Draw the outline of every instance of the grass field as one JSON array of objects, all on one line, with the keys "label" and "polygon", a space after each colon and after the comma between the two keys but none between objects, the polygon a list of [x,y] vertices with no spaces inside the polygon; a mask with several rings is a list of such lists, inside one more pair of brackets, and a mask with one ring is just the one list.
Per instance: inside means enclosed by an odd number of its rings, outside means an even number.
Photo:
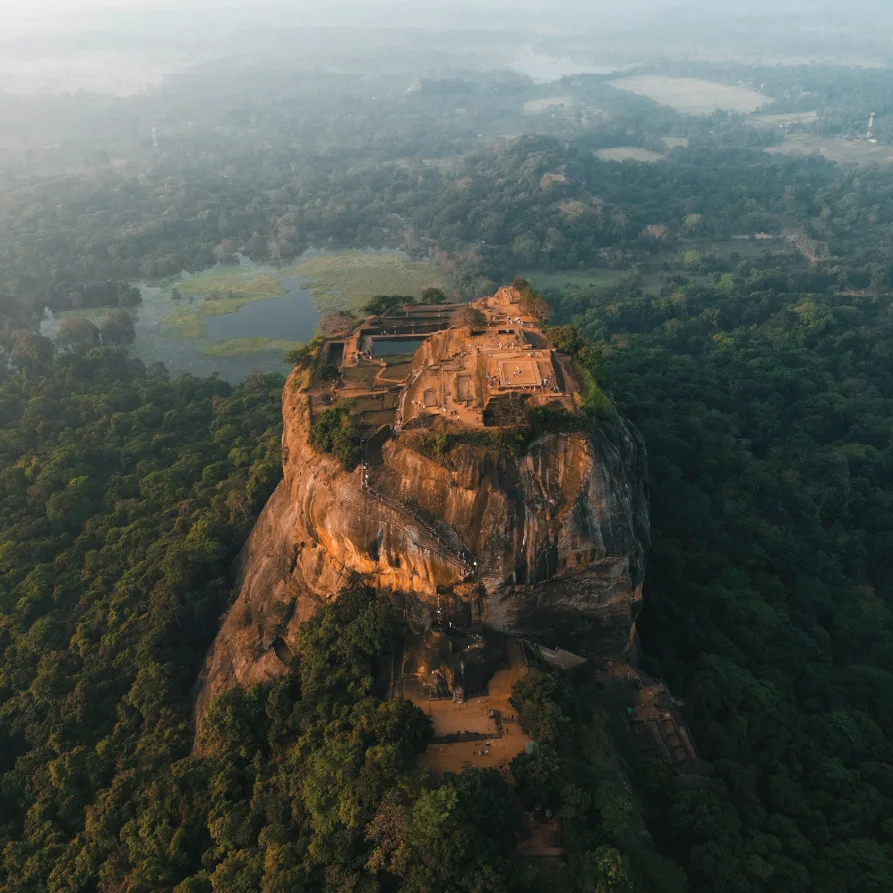
[{"label": "grass field", "polygon": [[405,379],[410,375],[412,366],[411,359],[402,358],[403,360],[392,365],[388,364],[386,370],[382,373],[380,377],[388,381],[399,381]]},{"label": "grass field", "polygon": [[394,354],[377,358],[383,360],[387,368],[396,367],[408,362],[411,363],[413,357],[413,353],[404,353],[400,354]]},{"label": "grass field", "polygon": [[809,111],[811,112],[793,113],[786,113],[753,115],[751,119],[756,122],[764,125],[773,126],[801,123],[811,123],[818,120],[818,111]]},{"label": "grass field", "polygon": [[255,300],[287,294],[275,277],[267,272],[258,272],[256,268],[235,266],[231,267],[216,267],[203,272],[185,277],[174,285],[183,297],[206,296],[215,293],[225,297],[233,297],[248,300]]},{"label": "grass field", "polygon": [[349,367],[342,370],[342,378],[345,383],[358,383],[370,388],[372,387],[378,370],[374,367],[365,366],[367,367]]},{"label": "grass field", "polygon": [[786,134],[783,145],[770,147],[764,151],[774,154],[785,154],[796,155],[819,154],[828,159],[839,163],[860,164],[877,163],[884,166],[893,164],[893,146],[852,141],[809,134]]},{"label": "grass field", "polygon": [[357,415],[365,412],[376,411],[383,408],[382,401],[380,396],[365,396],[363,397],[355,398],[352,403],[351,410],[351,415]]},{"label": "grass field", "polygon": [[434,264],[412,261],[397,254],[371,254],[359,252],[349,252],[341,254],[316,257],[303,260],[283,272],[284,276],[312,281],[311,294],[320,310],[341,309],[357,310],[374,296],[383,294],[419,296],[424,287],[437,286],[449,292],[453,285],[449,277]]},{"label": "grass field", "polygon": [[748,88],[689,78],[675,78],[656,75],[636,75],[609,81],[611,86],[645,96],[661,104],[669,106],[683,113],[695,115],[710,114],[719,109],[750,113],[761,107],[772,100]]},{"label": "grass field", "polygon": [[573,104],[572,96],[562,95],[525,101],[523,105],[523,112],[528,115],[538,114],[563,107],[567,109],[571,108]]},{"label": "grass field", "polygon": [[296,343],[288,340],[271,338],[235,338],[223,342],[203,344],[200,348],[204,354],[219,357],[231,357],[258,353],[264,351],[277,351],[285,353],[296,347]]},{"label": "grass field", "polygon": [[663,155],[638,147],[615,147],[598,150],[593,153],[599,158],[606,161],[633,161],[651,163],[665,159]]},{"label": "grass field", "polygon": [[387,424],[393,424],[395,420],[395,409],[383,410],[366,411],[360,415],[360,424],[371,427],[377,427]]}]

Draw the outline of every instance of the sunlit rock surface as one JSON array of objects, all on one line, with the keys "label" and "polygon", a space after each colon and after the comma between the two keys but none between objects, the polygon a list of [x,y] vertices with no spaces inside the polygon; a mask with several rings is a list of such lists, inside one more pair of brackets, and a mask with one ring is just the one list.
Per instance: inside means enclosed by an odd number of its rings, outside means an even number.
[{"label": "sunlit rock surface", "polygon": [[284,387],[283,479],[261,515],[241,557],[240,594],[224,622],[207,662],[198,704],[199,714],[212,697],[230,685],[248,685],[273,679],[285,671],[299,625],[357,575],[396,603],[411,626],[419,630],[449,619],[525,636],[550,647],[561,646],[585,655],[627,655],[635,646],[635,619],[640,606],[649,528],[643,443],[635,430],[619,415],[595,423],[588,432],[545,434],[522,455],[474,443],[455,443],[445,457],[432,458],[417,450],[410,432],[396,433],[366,457],[366,463],[347,473],[334,457],[313,451],[308,441],[310,410],[296,372]]}]

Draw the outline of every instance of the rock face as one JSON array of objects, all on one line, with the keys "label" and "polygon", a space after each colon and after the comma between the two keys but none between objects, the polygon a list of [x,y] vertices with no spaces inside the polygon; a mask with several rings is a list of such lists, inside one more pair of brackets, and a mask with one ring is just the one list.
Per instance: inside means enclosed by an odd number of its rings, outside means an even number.
[{"label": "rock face", "polygon": [[595,424],[590,432],[545,434],[522,455],[472,442],[454,444],[445,458],[432,458],[417,450],[409,431],[367,448],[364,465],[346,473],[332,456],[315,452],[308,443],[309,409],[294,373],[284,390],[283,479],[261,515],[241,557],[240,594],[224,622],[207,662],[198,707],[199,715],[212,697],[230,685],[251,685],[283,674],[299,625],[357,575],[396,601],[415,630],[450,619],[523,635],[551,647],[559,645],[582,654],[625,654],[635,647],[635,620],[640,604],[649,526],[645,489],[644,448],[638,433],[620,416]]}]

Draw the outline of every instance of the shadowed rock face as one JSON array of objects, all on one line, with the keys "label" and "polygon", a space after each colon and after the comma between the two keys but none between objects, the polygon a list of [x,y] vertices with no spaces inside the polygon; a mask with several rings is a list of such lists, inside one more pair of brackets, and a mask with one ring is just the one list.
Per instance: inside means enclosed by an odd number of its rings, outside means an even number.
[{"label": "shadowed rock face", "polygon": [[368,486],[361,467],[347,474],[334,458],[314,452],[308,444],[308,409],[293,375],[284,389],[283,479],[261,515],[241,557],[241,589],[209,656],[198,707],[200,713],[211,697],[232,684],[247,685],[272,679],[286,671],[281,657],[293,648],[297,627],[357,574],[403,607],[411,624],[420,630],[452,615],[586,654],[623,654],[633,648],[636,617],[640,604],[649,526],[645,488],[644,448],[638,433],[619,416],[597,424],[590,433],[546,434],[522,456],[480,445],[455,444],[445,460],[436,461],[414,450],[406,433],[387,441],[368,469]]}]

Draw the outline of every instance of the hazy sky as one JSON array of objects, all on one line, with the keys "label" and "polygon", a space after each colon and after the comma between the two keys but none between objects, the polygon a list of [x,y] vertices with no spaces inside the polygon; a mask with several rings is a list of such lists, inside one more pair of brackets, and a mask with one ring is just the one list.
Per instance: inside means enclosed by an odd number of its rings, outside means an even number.
[{"label": "hazy sky", "polygon": [[[292,12],[306,16],[308,21],[349,24],[352,18],[359,16],[365,20],[379,13],[389,21],[395,16],[405,16],[415,21],[424,21],[426,15],[439,21],[448,20],[451,13],[463,13],[469,11],[506,13],[505,24],[512,25],[512,14],[536,12],[543,16],[570,8],[581,14],[607,15],[615,19],[655,9],[666,9],[678,6],[709,6],[709,0],[630,0],[618,5],[615,0],[420,0],[297,0],[175,0],[0,0],[3,24],[45,21],[61,18],[70,21],[84,16],[88,19],[99,17],[105,12],[143,10],[161,11],[167,14],[196,10],[238,9],[247,12],[261,8],[287,8]],[[463,16],[457,15],[453,23],[461,27]],[[771,0],[751,0],[751,4],[762,5]],[[784,0],[789,4],[801,0]]]},{"label": "hazy sky", "polygon": [[[75,13],[87,10],[100,10],[104,9],[133,7],[150,5],[149,0],[0,0],[0,10],[3,14],[4,20],[26,20],[64,13]],[[159,0],[160,4],[169,0]]]},{"label": "hazy sky", "polygon": [[705,29],[724,31],[733,36],[742,24],[784,34],[794,30],[819,36],[832,34],[839,30],[866,27],[874,40],[885,40],[893,21],[893,5],[887,0],[739,0],[732,5],[719,0],[573,0],[0,0],[0,42],[34,30],[76,34],[117,25],[137,34],[141,27],[173,36],[199,36],[207,25],[228,28],[316,25],[345,25],[363,28],[381,27],[450,29],[523,30],[574,36],[580,30],[604,35],[623,30],[664,33],[664,23],[681,24],[694,38]]},{"label": "hazy sky", "polygon": [[[223,59],[287,59],[290,63],[367,72],[394,66],[422,70],[426,66],[507,67],[525,50],[594,68],[640,63],[661,59],[714,59],[798,64],[815,59],[843,64],[886,65],[893,63],[893,4],[888,0],[738,0],[733,5],[717,0],[503,0],[0,0],[0,92],[50,93],[113,89],[122,94],[161,82],[168,73]],[[425,55],[417,31],[444,31],[438,54]],[[351,31],[317,31],[313,26],[347,26]]]},{"label": "hazy sky", "polygon": [[626,0],[619,4],[614,0],[472,0],[366,0],[243,0],[0,0],[3,23],[63,15],[67,18],[74,14],[107,10],[162,9],[166,10],[240,8],[247,10],[263,6],[287,6],[313,17],[334,20],[359,13],[401,9],[422,14],[430,10],[439,15],[454,9],[505,10],[540,11],[543,15],[572,8],[581,14],[590,13],[622,18],[659,9],[666,11],[675,8],[707,8],[733,17],[754,11],[765,12],[777,11],[794,12],[799,8],[810,9],[813,13],[811,27],[822,28],[822,16],[851,14],[855,10],[863,14],[872,10],[881,11],[887,4],[887,0],[745,0],[727,5],[720,0]]},{"label": "hazy sky", "polygon": [[[518,16],[548,17],[556,7],[569,7],[592,14],[618,8],[612,0],[420,0],[273,0],[0,0],[0,20],[3,24],[2,32],[30,30],[34,28],[60,30],[80,30],[109,21],[119,20],[128,13],[140,12],[170,22],[199,13],[213,12],[215,19],[233,17],[262,20],[279,16],[313,25],[358,25],[363,26],[462,27],[489,15],[488,27],[498,27],[500,23],[513,27],[519,24]],[[633,6],[669,6],[681,0],[633,0]],[[703,0],[683,0],[689,3],[699,3]]]},{"label": "hazy sky", "polygon": [[[68,22],[73,18],[86,12],[94,12],[98,15],[109,9],[134,8],[148,5],[147,0],[0,0],[0,18],[2,18],[4,33],[9,29],[14,31],[30,27],[50,27],[54,24],[60,24],[60,20]],[[168,0],[159,0],[162,4]]]}]

